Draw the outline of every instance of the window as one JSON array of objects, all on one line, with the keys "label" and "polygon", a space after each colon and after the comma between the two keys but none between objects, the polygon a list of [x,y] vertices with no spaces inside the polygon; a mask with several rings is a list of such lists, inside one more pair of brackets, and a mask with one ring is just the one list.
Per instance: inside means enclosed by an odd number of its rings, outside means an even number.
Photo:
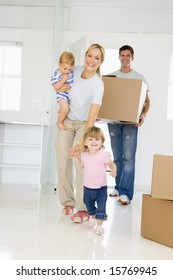
[{"label": "window", "polygon": [[21,73],[22,51],[22,42],[0,42],[0,110],[12,110],[16,111],[20,110],[21,85]]},{"label": "window", "polygon": [[[120,67],[119,54],[119,50],[117,49],[105,49],[105,60],[101,66],[101,74],[104,75],[108,74],[119,69]],[[111,147],[109,134],[107,124],[105,123],[96,122],[98,123],[96,125],[101,128],[105,136],[105,141],[104,145],[107,151],[108,150],[112,155],[112,151]],[[107,177],[108,185],[110,186],[114,186],[115,184],[115,178],[112,177],[108,175]],[[113,158],[113,155],[112,156]]]},{"label": "window", "polygon": [[169,76],[168,94],[168,98],[167,111],[167,119],[169,120],[173,120],[173,50],[171,53],[170,61]]}]

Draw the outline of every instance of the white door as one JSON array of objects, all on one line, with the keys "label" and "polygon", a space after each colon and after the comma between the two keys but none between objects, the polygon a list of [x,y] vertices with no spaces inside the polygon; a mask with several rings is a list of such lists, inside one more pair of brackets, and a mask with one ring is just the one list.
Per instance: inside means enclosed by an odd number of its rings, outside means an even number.
[{"label": "white door", "polygon": [[69,45],[69,51],[73,53],[75,57],[75,65],[83,65],[84,63],[84,58],[87,47],[88,49],[87,42],[87,37],[85,36],[81,38],[73,43]]}]

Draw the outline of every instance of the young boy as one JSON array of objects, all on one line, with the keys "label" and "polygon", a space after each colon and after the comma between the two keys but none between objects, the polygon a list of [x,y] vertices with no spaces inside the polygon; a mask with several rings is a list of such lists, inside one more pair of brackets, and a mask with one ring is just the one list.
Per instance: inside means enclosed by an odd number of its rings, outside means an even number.
[{"label": "young boy", "polygon": [[61,92],[59,91],[64,84],[68,84],[72,86],[74,76],[72,71],[75,63],[75,59],[73,54],[70,52],[63,52],[60,57],[59,59],[58,68],[54,73],[53,77],[51,78],[51,82],[56,92],[56,96],[58,104],[59,104],[60,108],[58,112],[58,116],[57,125],[59,129],[66,130],[66,126],[64,124],[64,120],[66,117],[69,111],[69,101],[68,92]]}]

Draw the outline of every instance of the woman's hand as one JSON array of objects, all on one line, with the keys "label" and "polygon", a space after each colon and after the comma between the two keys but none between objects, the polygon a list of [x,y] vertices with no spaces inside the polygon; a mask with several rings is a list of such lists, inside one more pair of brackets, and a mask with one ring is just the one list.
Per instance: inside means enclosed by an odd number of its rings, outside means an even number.
[{"label": "woman's hand", "polygon": [[80,143],[78,143],[70,149],[70,157],[74,158],[75,157],[79,156],[80,152],[81,154],[82,147]]},{"label": "woman's hand", "polygon": [[111,170],[110,172],[110,176],[115,177],[117,176],[117,174],[116,170]]}]

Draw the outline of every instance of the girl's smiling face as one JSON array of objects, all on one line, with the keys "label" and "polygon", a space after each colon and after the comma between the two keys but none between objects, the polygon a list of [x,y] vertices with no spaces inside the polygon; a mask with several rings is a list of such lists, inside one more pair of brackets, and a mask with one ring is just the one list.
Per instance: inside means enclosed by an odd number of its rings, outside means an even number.
[{"label": "girl's smiling face", "polygon": [[100,150],[103,145],[103,143],[101,139],[100,138],[88,137],[87,138],[85,142],[85,146],[87,146],[88,150],[88,152],[92,154],[95,153]]}]

